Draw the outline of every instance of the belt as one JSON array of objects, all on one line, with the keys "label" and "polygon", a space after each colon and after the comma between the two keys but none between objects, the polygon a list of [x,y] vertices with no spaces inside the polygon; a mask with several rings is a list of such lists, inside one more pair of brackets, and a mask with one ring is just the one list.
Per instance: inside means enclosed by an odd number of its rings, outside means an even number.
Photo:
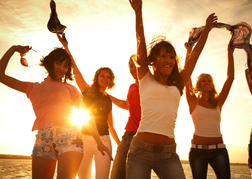
[{"label": "belt", "polygon": [[144,142],[140,140],[135,137],[134,137],[132,141],[132,145],[134,145],[135,146],[151,152],[158,153],[177,152],[176,151],[176,144],[165,145],[159,144],[152,144]]},{"label": "belt", "polygon": [[194,144],[191,144],[191,148],[200,149],[213,149],[226,148],[226,145],[222,143],[217,144],[205,145]]}]

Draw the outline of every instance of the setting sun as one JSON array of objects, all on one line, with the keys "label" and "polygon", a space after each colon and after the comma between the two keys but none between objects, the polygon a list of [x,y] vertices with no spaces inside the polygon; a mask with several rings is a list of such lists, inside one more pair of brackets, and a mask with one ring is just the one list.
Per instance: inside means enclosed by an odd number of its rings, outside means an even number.
[{"label": "setting sun", "polygon": [[88,111],[80,110],[79,110],[74,107],[73,108],[73,115],[70,117],[74,124],[76,124],[80,126],[87,124],[87,122],[90,118]]}]

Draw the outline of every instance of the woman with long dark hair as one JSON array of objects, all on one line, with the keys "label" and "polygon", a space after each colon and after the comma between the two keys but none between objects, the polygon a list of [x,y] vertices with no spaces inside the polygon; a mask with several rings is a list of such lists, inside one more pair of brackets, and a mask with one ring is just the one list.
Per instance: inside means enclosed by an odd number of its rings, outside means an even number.
[{"label": "woman with long dark hair", "polygon": [[[139,83],[140,101],[141,101],[142,117],[136,136],[133,138],[128,155],[126,178],[129,179],[144,179],[149,178],[152,168],[159,178],[169,178],[184,179],[185,177],[182,166],[176,151],[176,144],[174,138],[174,130],[180,98],[184,87],[192,73],[198,58],[204,46],[210,31],[218,18],[212,13],[206,20],[206,26],[187,63],[183,69],[179,72],[178,65],[178,58],[175,49],[170,42],[162,40],[158,40],[152,43],[151,48],[149,53],[147,53],[143,26],[142,13],[142,0],[130,0],[131,6],[135,12],[136,18],[137,55],[137,62],[138,66],[137,70]],[[148,66],[152,66],[154,72],[152,74]]]}]

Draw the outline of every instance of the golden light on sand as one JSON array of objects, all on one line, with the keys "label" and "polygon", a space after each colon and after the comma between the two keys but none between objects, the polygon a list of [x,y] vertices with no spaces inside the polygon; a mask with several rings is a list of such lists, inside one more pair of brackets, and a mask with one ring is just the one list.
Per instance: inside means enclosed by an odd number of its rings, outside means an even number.
[{"label": "golden light on sand", "polygon": [[73,114],[70,118],[74,124],[76,124],[80,126],[87,124],[87,122],[90,118],[88,111],[80,110],[74,107],[73,108]]}]

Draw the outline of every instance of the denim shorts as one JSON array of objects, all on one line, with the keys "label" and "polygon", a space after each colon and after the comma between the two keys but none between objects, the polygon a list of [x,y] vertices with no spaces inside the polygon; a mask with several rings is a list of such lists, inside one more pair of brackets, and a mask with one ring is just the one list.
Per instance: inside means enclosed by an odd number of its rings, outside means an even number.
[{"label": "denim shorts", "polygon": [[80,127],[76,126],[72,127],[68,127],[56,126],[57,127],[53,127],[39,130],[36,136],[36,139],[32,153],[32,156],[37,156],[46,158],[51,159],[57,159],[60,154],[71,151],[75,151],[81,153],[83,153],[83,145],[82,138],[80,130]]}]

